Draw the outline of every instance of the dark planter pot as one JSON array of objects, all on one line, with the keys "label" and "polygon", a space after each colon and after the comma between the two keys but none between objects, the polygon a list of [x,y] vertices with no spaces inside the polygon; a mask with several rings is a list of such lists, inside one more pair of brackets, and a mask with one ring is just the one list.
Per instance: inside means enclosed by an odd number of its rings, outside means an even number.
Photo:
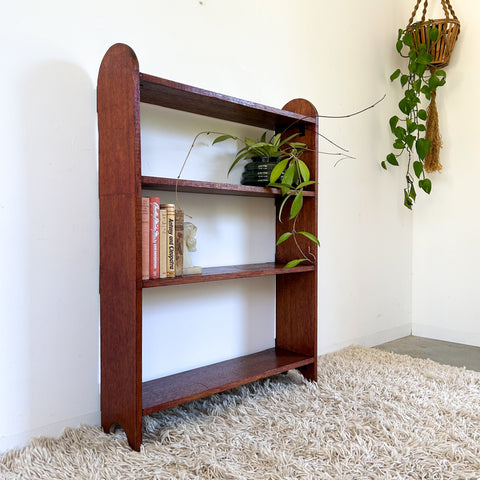
[{"label": "dark planter pot", "polygon": [[245,168],[241,180],[241,185],[267,186],[270,182],[270,176],[273,169],[277,164],[279,159],[275,157],[252,157],[252,161],[245,165]]}]

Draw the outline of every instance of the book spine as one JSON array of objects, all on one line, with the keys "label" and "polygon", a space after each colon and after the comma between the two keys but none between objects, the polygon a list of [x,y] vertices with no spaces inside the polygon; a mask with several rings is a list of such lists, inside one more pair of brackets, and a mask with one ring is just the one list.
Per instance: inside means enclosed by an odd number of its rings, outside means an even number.
[{"label": "book spine", "polygon": [[162,204],[160,207],[160,237],[159,246],[160,268],[160,278],[167,278],[167,212],[165,207]]},{"label": "book spine", "polygon": [[150,199],[147,197],[142,197],[142,280],[148,280],[150,277],[150,269],[149,271],[150,259],[149,247],[150,241]]},{"label": "book spine", "polygon": [[167,277],[175,277],[175,206],[172,204],[166,204],[167,218]]},{"label": "book spine", "polygon": [[159,197],[150,197],[150,278],[154,279],[159,278],[159,207],[160,209]]},{"label": "book spine", "polygon": [[179,209],[175,211],[175,272],[176,276],[183,276],[183,257],[184,235],[184,214],[183,210]]}]

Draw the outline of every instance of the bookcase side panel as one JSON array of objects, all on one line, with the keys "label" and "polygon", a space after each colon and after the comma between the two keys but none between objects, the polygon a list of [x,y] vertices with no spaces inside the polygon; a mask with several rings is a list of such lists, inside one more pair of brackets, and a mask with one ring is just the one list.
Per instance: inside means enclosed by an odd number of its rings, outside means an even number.
[{"label": "bookcase side panel", "polygon": [[103,59],[98,78],[97,99],[99,141],[100,253],[101,364],[101,403],[102,425],[107,432],[115,423],[123,426],[132,447],[139,450],[141,442],[141,375],[142,339],[141,222],[141,192],[139,98],[139,85],[138,62],[132,50],[125,45],[117,44],[110,48]]},{"label": "bookcase side panel", "polygon": [[[316,380],[317,376],[316,366],[317,346],[317,267],[314,272],[281,276],[277,276],[276,285],[276,347],[308,355],[315,356],[315,363],[302,369],[302,373],[309,379]],[[318,184],[307,188],[314,190],[315,195],[311,197],[304,197],[302,209],[296,220],[295,228],[296,232],[305,231],[318,236]],[[318,181],[318,140],[317,125],[307,125],[305,130],[296,140],[307,144],[309,150],[302,155],[302,159],[308,166],[312,180]],[[303,258],[294,239],[289,239],[276,248],[276,262],[285,263],[293,259]],[[295,99],[285,105],[284,109],[296,112],[306,116],[316,117],[317,112],[314,106],[305,99]],[[317,246],[307,238],[297,234],[297,242],[301,249],[312,262],[317,265]],[[293,222],[288,220],[289,204],[284,209],[281,223],[277,219],[276,230],[277,239],[286,231],[291,231]],[[289,135],[295,133],[295,125],[284,134]],[[282,199],[276,199],[278,214]]]}]

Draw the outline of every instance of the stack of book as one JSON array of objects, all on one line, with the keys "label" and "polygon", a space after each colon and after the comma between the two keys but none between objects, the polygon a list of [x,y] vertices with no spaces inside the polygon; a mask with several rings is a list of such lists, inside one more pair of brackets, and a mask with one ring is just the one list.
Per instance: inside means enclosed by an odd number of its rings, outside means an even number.
[{"label": "stack of book", "polygon": [[182,276],[183,272],[184,225],[184,210],[176,209],[174,204],[160,204],[160,197],[142,197],[142,280]]}]

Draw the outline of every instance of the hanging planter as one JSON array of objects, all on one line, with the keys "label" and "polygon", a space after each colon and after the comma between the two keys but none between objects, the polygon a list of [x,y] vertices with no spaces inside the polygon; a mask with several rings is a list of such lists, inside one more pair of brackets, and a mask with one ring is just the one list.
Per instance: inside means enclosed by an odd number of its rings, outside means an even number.
[{"label": "hanging planter", "polygon": [[[442,170],[439,155],[442,142],[439,130],[438,114],[436,104],[436,89],[446,83],[446,73],[442,68],[448,65],[453,50],[460,31],[460,24],[451,5],[449,0],[440,0],[445,14],[445,19],[425,20],[429,0],[418,0],[405,30],[399,30],[396,47],[401,56],[409,60],[408,71],[404,73],[398,68],[390,77],[392,81],[399,79],[405,95],[399,103],[399,108],[404,117],[393,116],[390,120],[390,128],[395,137],[393,146],[399,153],[390,153],[382,163],[382,167],[386,169],[388,165],[399,165],[398,160],[406,151],[408,157],[406,177],[407,185],[404,191],[404,205],[411,209],[416,199],[416,192],[414,184],[415,176],[418,181],[418,186],[428,194],[431,190],[431,180],[424,174]],[[415,15],[422,1],[424,2],[421,20],[414,22]],[[426,99],[430,104],[427,110],[421,108],[422,99]]]},{"label": "hanging planter", "polygon": [[[444,68],[449,64],[450,58],[452,53],[460,31],[460,24],[450,3],[449,0],[441,0],[442,5],[445,15],[445,19],[425,20],[426,12],[428,1],[425,0],[421,21],[412,23],[422,0],[418,0],[405,31],[412,33],[414,47],[418,48],[419,44],[428,44],[427,52],[433,57],[432,61],[427,65],[431,68]],[[433,28],[438,31],[438,38],[434,41],[429,41],[428,32]]]}]

